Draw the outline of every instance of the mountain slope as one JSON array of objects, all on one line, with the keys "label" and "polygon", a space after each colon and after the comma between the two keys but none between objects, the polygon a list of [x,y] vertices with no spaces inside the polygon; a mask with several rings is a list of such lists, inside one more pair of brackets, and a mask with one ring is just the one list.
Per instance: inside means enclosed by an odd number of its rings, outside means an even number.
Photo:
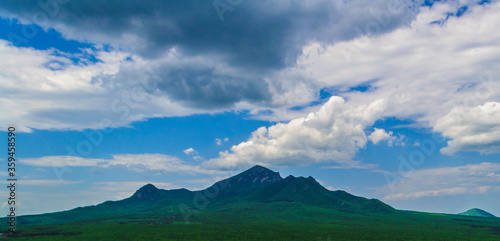
[{"label": "mountain slope", "polygon": [[490,213],[487,212],[483,210],[476,208],[474,208],[469,210],[458,214],[459,215],[469,216],[484,217],[496,217]]},{"label": "mountain slope", "polygon": [[184,189],[165,190],[156,188],[153,184],[147,184],[136,191],[131,197],[117,201],[106,201],[101,204],[77,208],[65,211],[36,215],[25,215],[17,218],[17,224],[21,226],[26,225],[53,224],[59,224],[76,221],[108,217],[114,217],[130,215],[153,213],[163,214],[167,213],[178,212],[178,205],[192,202],[194,196],[194,192]]},{"label": "mountain slope", "polygon": [[258,201],[273,202],[281,201],[292,202],[299,202],[304,204],[323,207],[336,209],[345,212],[356,212],[360,213],[371,212],[377,212],[388,213],[393,211],[394,209],[388,205],[376,199],[368,199],[352,195],[344,191],[331,191],[325,188],[316,181],[313,177],[309,176],[308,178],[300,177],[295,177],[290,175],[282,181],[261,189],[250,196],[249,199]]},{"label": "mountain slope", "polygon": [[186,189],[167,190],[159,189],[151,184],[147,184],[136,191],[131,197],[117,201],[107,201],[98,205],[77,208],[67,211],[38,215],[30,215],[18,217],[18,225],[50,224],[109,217],[116,217],[140,215],[166,217],[173,219],[183,217],[185,220],[187,213],[203,211],[218,210],[222,208],[234,207],[242,203],[246,205],[277,203],[282,202],[324,208],[350,213],[391,213],[394,209],[388,205],[378,200],[358,197],[343,191],[329,191],[311,177],[306,178],[289,176],[284,179],[278,173],[261,166],[255,166],[243,172],[218,182],[205,189],[197,191],[190,191]]}]

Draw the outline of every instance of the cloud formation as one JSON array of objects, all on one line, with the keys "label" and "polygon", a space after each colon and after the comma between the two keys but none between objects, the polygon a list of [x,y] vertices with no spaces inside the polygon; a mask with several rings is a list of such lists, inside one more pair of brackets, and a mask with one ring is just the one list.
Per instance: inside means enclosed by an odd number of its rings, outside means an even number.
[{"label": "cloud formation", "polygon": [[455,107],[445,116],[439,119],[434,127],[434,130],[442,133],[446,137],[451,139],[448,143],[447,147],[441,149],[441,153],[450,155],[458,151],[476,151],[485,154],[500,152],[500,102],[488,102],[483,105],[475,107]]},{"label": "cloud formation", "polygon": [[[232,12],[226,14],[226,21],[221,21],[213,5],[213,1],[205,1],[185,2],[156,0],[145,3],[141,1],[115,1],[97,2],[89,0],[75,2],[71,1],[61,4],[56,1],[50,1],[47,5],[35,0],[12,1],[2,2],[0,6],[0,15],[18,18],[26,22],[34,22],[46,28],[54,28],[62,33],[66,38],[101,44],[110,44],[147,58],[156,58],[175,48],[184,55],[220,55],[226,63],[247,68],[267,69],[283,67],[294,61],[303,46],[312,40],[321,41],[326,44],[341,40],[349,39],[360,33],[353,31],[354,27],[364,28],[367,22],[375,20],[382,12],[391,10],[390,21],[380,28],[380,32],[389,31],[407,22],[414,14],[407,6],[405,1],[395,4],[380,0],[343,1],[335,2],[323,0],[305,1],[245,1]],[[38,12],[45,12],[53,16],[43,19],[32,17]],[[370,8],[365,8],[369,2]]]},{"label": "cloud formation", "polygon": [[[477,164],[471,164],[463,166],[451,167],[442,167],[416,170],[410,175],[402,179],[394,185],[394,192],[388,192],[383,200],[398,199],[411,199],[427,197],[467,194],[482,194],[491,191],[500,191],[500,164],[484,162]],[[389,190],[388,186],[386,189]]]},{"label": "cloud formation", "polygon": [[198,153],[195,149],[191,148],[189,148],[183,151],[186,155],[196,155]]},{"label": "cloud formation", "polygon": [[[71,181],[67,180],[49,179],[21,179],[18,181],[20,185],[46,187],[56,186],[65,185],[78,184],[83,182],[81,181]],[[8,184],[7,180],[6,182],[1,182]]]},{"label": "cloud formation", "polygon": [[[17,123],[22,130],[37,129],[67,129],[102,128],[102,119],[111,119],[114,127],[121,126],[150,117],[161,117],[218,112],[230,109],[253,109],[260,108],[285,109],[295,105],[302,105],[311,101],[319,89],[300,73],[276,73],[278,71],[296,64],[297,57],[301,55],[303,46],[312,41],[328,44],[351,39],[365,33],[354,30],[389,13],[390,20],[379,27],[377,34],[385,33],[409,22],[417,14],[403,3],[395,6],[385,1],[370,1],[334,2],[323,0],[305,1],[244,1],[221,22],[212,1],[181,2],[175,1],[108,1],[104,3],[92,1],[48,1],[24,0],[12,2],[0,2],[0,16],[19,20],[22,24],[36,23],[46,30],[55,29],[66,39],[89,43],[102,51],[88,53],[101,61],[87,66],[71,66],[71,54],[59,53],[60,57],[56,59],[48,52],[14,47],[2,42],[4,48],[0,52],[4,56],[17,51],[24,53],[18,59],[32,60],[36,56],[36,61],[13,61],[0,70],[7,73],[3,82],[17,83],[11,94],[45,82],[45,88],[35,89],[22,101],[13,100],[23,106],[11,106],[18,111],[6,111],[17,116],[9,116],[2,122]],[[121,100],[131,92],[138,92],[136,87],[143,85],[145,75],[155,82],[142,102],[124,106]],[[55,80],[79,84],[71,88],[50,85]],[[153,73],[149,72],[152,67],[160,70]],[[60,99],[70,100],[67,105]],[[26,76],[18,73],[26,73],[34,76]]]},{"label": "cloud formation", "polygon": [[191,165],[184,162],[176,157],[162,154],[120,154],[118,155],[113,155],[111,159],[99,159],[85,158],[73,156],[46,156],[38,158],[21,158],[19,161],[25,165],[44,167],[99,167],[104,168],[123,167],[129,170],[137,172],[142,172],[155,171],[163,173],[173,173],[177,172],[186,173],[217,174],[225,173],[220,171],[205,169],[198,166]]},{"label": "cloud formation", "polygon": [[228,142],[229,140],[229,138],[225,138],[221,139],[220,138],[216,138],[215,141],[216,144],[218,145],[222,145],[223,142]]},{"label": "cloud formation", "polygon": [[[353,105],[364,105],[381,98],[387,98],[388,107],[385,115],[415,121],[417,127],[432,128],[436,126],[437,121],[456,107],[465,106],[479,109],[487,102],[500,102],[500,83],[498,79],[500,72],[498,66],[500,62],[500,36],[498,27],[489,23],[500,21],[500,17],[497,13],[500,9],[500,3],[496,2],[489,4],[469,6],[468,10],[459,17],[447,15],[455,9],[455,4],[447,3],[436,3],[431,7],[422,7],[419,14],[409,27],[399,28],[389,33],[376,36],[366,36],[327,46],[316,43],[312,43],[304,48],[303,54],[297,61],[297,67],[308,73],[310,78],[337,91]],[[448,152],[455,152],[459,149],[489,152],[487,140],[476,148],[459,144],[462,140],[458,140]],[[364,91],[350,89],[361,85],[368,86]],[[354,47],[355,51],[348,52],[349,58],[345,57],[347,47]],[[440,24],[429,24],[437,20],[448,19]],[[446,131],[445,127],[437,126],[436,131]],[[447,137],[454,138],[455,134],[447,133]]]},{"label": "cloud formation", "polygon": [[305,117],[292,120],[287,123],[279,123],[268,128],[262,127],[253,132],[251,137],[246,141],[232,147],[230,151],[221,152],[218,157],[203,163],[206,167],[221,169],[239,169],[258,164],[268,166],[298,166],[321,162],[335,162],[346,166],[357,164],[351,160],[359,148],[365,147],[367,140],[364,130],[367,126],[371,126],[385,111],[387,104],[383,99],[377,100],[368,105],[356,106],[351,106],[345,103],[344,99],[334,96],[317,111],[309,114]]},{"label": "cloud formation", "polygon": [[[0,126],[7,126],[14,123],[19,131],[31,131],[31,129],[65,129],[80,130],[88,128],[99,129],[106,127],[114,127],[125,126],[134,121],[142,120],[147,116],[154,116],[159,114],[167,116],[188,115],[197,111],[176,104],[163,96],[147,93],[148,85],[143,75],[135,84],[110,82],[102,83],[103,76],[115,75],[123,68],[127,68],[126,55],[128,54],[114,51],[108,52],[101,50],[89,50],[103,61],[87,65],[77,65],[69,64],[71,58],[79,58],[78,55],[59,56],[56,50],[37,50],[30,48],[18,48],[6,41],[0,39],[0,52],[5,58],[0,59],[1,69],[0,83],[3,87],[0,91],[0,104],[4,113],[0,118]],[[47,63],[53,62],[67,63],[62,69],[55,71],[45,67]]]},{"label": "cloud formation", "polygon": [[375,144],[377,144],[381,141],[386,140],[391,140],[395,138],[395,137],[392,136],[392,131],[386,132],[384,129],[374,128],[374,132],[371,133],[367,138]]},{"label": "cloud formation", "polygon": [[[328,89],[344,98],[352,106],[368,105],[379,99],[386,99],[388,104],[386,116],[415,120],[420,127],[433,127],[437,131],[446,131],[435,124],[447,113],[473,96],[473,107],[500,101],[499,63],[500,59],[500,38],[498,26],[489,23],[500,21],[498,2],[477,5],[477,1],[448,1],[420,7],[403,0],[398,8],[385,1],[274,1],[268,2],[244,1],[221,22],[210,1],[180,3],[176,1],[152,1],[148,4],[138,1],[108,1],[104,3],[92,1],[67,2],[51,12],[34,0],[0,2],[0,16],[8,18],[19,18],[22,23],[36,22],[46,29],[53,28],[62,33],[63,37],[94,44],[95,49],[84,50],[101,60],[95,63],[75,64],[70,59],[79,57],[55,51],[16,47],[0,39],[0,52],[3,57],[0,80],[2,85],[0,103],[5,109],[0,121],[3,127],[15,122],[21,132],[36,129],[69,129],[76,130],[126,126],[132,122],[154,117],[184,116],[196,113],[215,113],[228,110],[249,110],[257,119],[290,121],[317,110],[322,106],[311,104],[318,100],[320,90]],[[444,152],[453,153],[461,149],[490,153],[493,149],[485,142],[474,148],[458,136]],[[51,15],[42,22],[32,18],[39,12]],[[469,8],[459,16],[454,13],[463,5]],[[477,89],[485,86],[488,91],[477,96]],[[368,85],[366,91],[358,91],[355,86]],[[494,76],[483,82],[483,75]],[[300,110],[290,110],[297,106],[306,106]],[[453,139],[454,134],[442,134]]]}]

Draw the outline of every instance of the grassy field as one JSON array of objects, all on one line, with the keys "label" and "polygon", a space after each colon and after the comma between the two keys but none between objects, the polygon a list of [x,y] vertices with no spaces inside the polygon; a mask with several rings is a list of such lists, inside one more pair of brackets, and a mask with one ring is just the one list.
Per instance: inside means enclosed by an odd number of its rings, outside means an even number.
[{"label": "grassy field", "polygon": [[0,239],[25,240],[500,240],[500,218],[479,218],[460,216],[403,211],[399,211],[389,214],[370,214],[348,213],[322,208],[312,207],[294,203],[278,202],[270,204],[236,204],[231,206],[208,209],[193,213],[186,217],[179,213],[171,214],[152,213],[139,215],[103,218],[58,225],[35,225],[18,227],[18,237],[9,238],[0,236]]}]

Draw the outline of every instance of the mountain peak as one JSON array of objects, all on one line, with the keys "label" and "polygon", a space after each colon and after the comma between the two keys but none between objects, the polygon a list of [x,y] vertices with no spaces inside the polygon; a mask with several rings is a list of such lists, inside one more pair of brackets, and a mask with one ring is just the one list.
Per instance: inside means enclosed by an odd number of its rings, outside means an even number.
[{"label": "mountain peak", "polygon": [[207,189],[213,190],[214,189],[221,189],[221,192],[219,193],[219,197],[230,197],[245,196],[250,194],[263,187],[283,180],[279,173],[259,165],[256,165],[251,168],[241,173],[226,179],[220,181],[216,183]]},{"label": "mountain peak", "polygon": [[153,190],[158,189],[157,187],[150,183],[149,183],[145,185],[138,190],[144,189],[142,190]]},{"label": "mountain peak", "polygon": [[265,167],[258,165],[256,165],[247,170],[248,171],[257,171],[261,172],[262,171],[269,172],[273,172],[273,171]]},{"label": "mountain peak", "polygon": [[305,179],[309,181],[308,182],[315,185],[319,185],[319,186],[323,187],[316,179],[311,176],[310,176],[307,178]]},{"label": "mountain peak", "polygon": [[478,208],[473,208],[471,209],[470,209],[465,212],[459,213],[458,215],[470,216],[485,217],[496,217],[490,213],[487,212]]},{"label": "mountain peak", "polygon": [[150,183],[145,185],[136,191],[133,196],[138,198],[139,199],[148,199],[153,200],[155,196],[159,193],[160,189],[159,189],[152,184],[151,185]]},{"label": "mountain peak", "polygon": [[256,165],[251,168],[239,174],[238,176],[244,177],[252,179],[252,182],[256,182],[258,179],[261,183],[268,182],[272,182],[282,180],[282,178],[279,173],[280,172],[275,172],[265,167],[258,165]]}]

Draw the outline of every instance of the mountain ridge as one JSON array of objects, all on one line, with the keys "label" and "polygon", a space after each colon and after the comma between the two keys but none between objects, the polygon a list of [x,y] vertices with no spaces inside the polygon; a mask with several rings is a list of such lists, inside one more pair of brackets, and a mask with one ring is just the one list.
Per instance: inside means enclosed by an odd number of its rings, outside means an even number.
[{"label": "mountain ridge", "polygon": [[254,206],[265,205],[269,203],[283,203],[335,210],[340,212],[365,214],[374,213],[384,214],[394,212],[395,209],[379,200],[355,196],[342,190],[332,191],[325,188],[312,177],[295,177],[291,175],[283,179],[280,174],[262,166],[257,165],[240,173],[215,183],[207,188],[195,191],[191,191],[184,188],[168,190],[160,189],[150,183],[139,188],[130,197],[116,201],[106,201],[100,204],[92,206],[80,207],[71,210],[38,215],[22,216],[18,218],[20,225],[48,224],[61,223],[115,216],[146,214],[155,215],[161,215],[177,213],[177,218],[181,216],[186,219],[193,213],[203,210],[217,210],[221,208],[230,208],[240,205]]}]

